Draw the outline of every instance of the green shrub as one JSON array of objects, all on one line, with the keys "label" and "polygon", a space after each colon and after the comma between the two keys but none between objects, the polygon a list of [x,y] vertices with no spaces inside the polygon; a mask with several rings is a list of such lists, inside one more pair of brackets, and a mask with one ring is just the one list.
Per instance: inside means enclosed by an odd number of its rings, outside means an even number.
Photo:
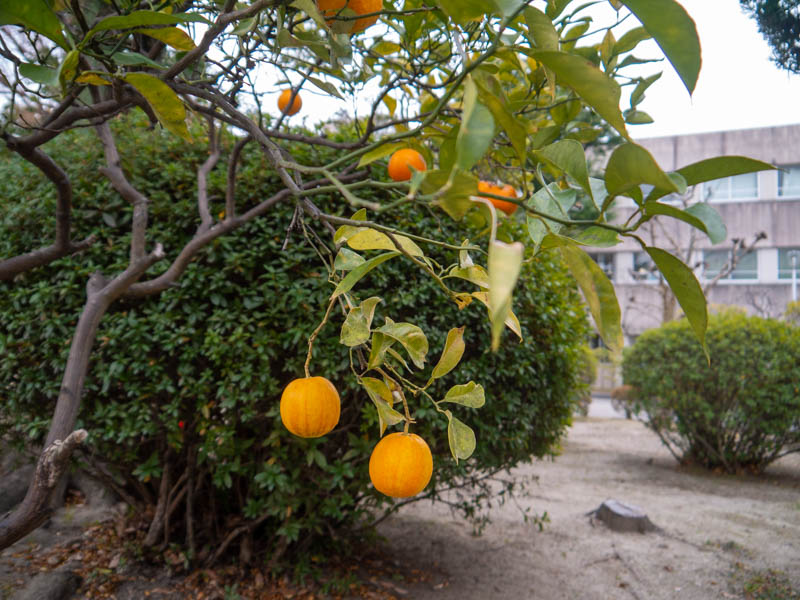
[{"label": "green shrub", "polygon": [[644,410],[647,425],[657,433],[676,458],[684,462],[735,472],[743,469],[760,470],[780,456],[800,450],[800,330],[781,322],[728,312],[710,317],[706,338],[711,356],[710,365],[684,319],[644,333],[626,353],[623,362],[623,380],[635,389],[634,413]]},{"label": "green shrub", "polygon": [[588,415],[588,410],[591,399],[591,386],[597,378],[598,370],[598,359],[594,350],[587,344],[583,344],[580,348],[578,359],[578,365],[580,376],[580,386],[576,387],[575,392],[575,399],[578,413],[584,416]]},{"label": "green shrub", "polygon": [[[189,267],[176,286],[153,298],[117,301],[101,322],[89,369],[79,422],[91,435],[83,461],[95,473],[102,472],[142,514],[152,514],[162,476],[168,476],[179,508],[170,520],[168,541],[190,549],[189,521],[198,558],[212,556],[232,530],[257,520],[258,524],[233,540],[231,547],[254,548],[260,557],[320,555],[321,541],[335,541],[391,509],[394,504],[368,487],[367,459],[379,435],[376,412],[350,372],[347,348],[338,342],[342,315],[335,312],[315,343],[311,373],[331,378],[344,400],[339,427],[323,438],[308,441],[291,436],[280,423],[278,401],[284,385],[302,374],[308,337],[321,319],[331,290],[326,272],[302,231],[288,232],[294,206],[288,205],[211,244]],[[473,458],[456,465],[450,456],[444,419],[420,399],[412,399],[417,432],[431,444],[435,462],[434,479],[425,496],[439,497],[445,490],[467,486],[469,494],[447,497],[468,516],[479,518],[481,508],[514,492],[511,482],[498,495],[490,477],[519,463],[553,453],[570,420],[578,359],[587,324],[573,284],[554,257],[543,254],[526,263],[514,305],[525,337],[521,344],[508,332],[498,353],[488,352],[489,329],[484,308],[476,303],[460,311],[446,299],[430,279],[408,262],[389,261],[355,288],[362,298],[382,294],[376,324],[384,315],[418,324],[427,332],[434,364],[450,327],[465,325],[466,353],[460,366],[431,391],[442,396],[449,385],[475,380],[485,386],[488,404],[479,410],[457,407],[455,413],[474,428],[479,443]],[[72,132],[47,148],[75,180],[75,238],[97,231],[100,242],[82,253],[0,284],[0,397],[0,432],[26,443],[41,442],[48,426],[87,279],[96,268],[111,274],[125,262],[128,249],[110,234],[129,227],[131,212],[98,172],[100,153],[85,132]],[[189,146],[174,137],[145,131],[138,121],[113,124],[132,182],[152,199],[150,237],[174,254],[196,231],[195,172],[206,155],[203,146]],[[54,192],[29,165],[0,153],[0,197],[18,197],[13,210],[0,215],[0,257],[40,246],[50,228]],[[281,188],[278,179],[251,144],[239,172],[240,211]],[[479,234],[423,208],[408,208],[397,217],[400,224],[419,231],[435,229],[455,243]],[[223,209],[224,159],[209,182],[214,215]],[[313,201],[334,211],[334,198],[319,193]],[[329,236],[320,225],[305,223],[322,238]],[[333,152],[322,147],[308,152]]]}]

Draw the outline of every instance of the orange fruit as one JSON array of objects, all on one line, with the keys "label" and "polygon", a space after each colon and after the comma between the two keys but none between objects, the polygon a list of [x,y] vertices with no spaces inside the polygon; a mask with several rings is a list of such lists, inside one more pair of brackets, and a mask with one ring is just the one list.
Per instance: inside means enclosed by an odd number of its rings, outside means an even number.
[{"label": "orange fruit", "polygon": [[[344,8],[351,10],[357,15],[374,13],[383,10],[382,0],[317,0],[317,6],[324,17],[328,18],[329,27],[335,19],[335,16]],[[339,21],[346,32],[352,34],[360,32],[372,25],[378,20],[378,15],[352,20],[343,20]]]},{"label": "orange fruit", "polygon": [[422,438],[415,434],[396,432],[388,435],[381,439],[372,451],[369,463],[370,479],[377,490],[390,497],[401,498],[414,496],[425,488],[430,480],[433,468],[432,454],[428,445]]},{"label": "orange fruit", "polygon": [[278,99],[278,107],[281,113],[285,113],[290,116],[296,114],[302,108],[302,102],[299,93],[296,95],[290,107],[288,106],[292,95],[292,89],[287,89],[282,91]]},{"label": "orange fruit", "polygon": [[305,438],[321,437],[331,431],[338,424],[340,413],[340,397],[334,385],[327,379],[323,377],[308,377],[293,380],[287,385],[282,394],[280,402],[280,409],[281,419],[285,427],[293,434]]},{"label": "orange fruit", "polygon": [[418,171],[423,171],[427,170],[427,166],[423,157],[420,153],[412,149],[406,148],[398,150],[391,155],[388,165],[388,173],[392,180],[397,181],[406,181],[411,179],[412,173],[410,167]]},{"label": "orange fruit", "polygon": [[[485,181],[478,181],[478,193],[488,193],[511,198],[517,198],[517,193],[513,186],[507,184],[503,185],[498,185]],[[515,212],[518,206],[514,203],[508,202],[494,198],[481,196],[488,200],[498,209],[510,216]]]}]

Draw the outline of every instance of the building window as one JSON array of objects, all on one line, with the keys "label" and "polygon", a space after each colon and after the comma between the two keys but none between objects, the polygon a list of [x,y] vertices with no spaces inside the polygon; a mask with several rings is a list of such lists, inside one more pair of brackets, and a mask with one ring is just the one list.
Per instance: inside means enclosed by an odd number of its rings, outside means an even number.
[{"label": "building window", "polygon": [[736,200],[756,199],[758,196],[758,178],[757,173],[747,173],[707,182],[703,184],[703,196],[706,202],[720,202]]},{"label": "building window", "polygon": [[791,279],[793,270],[792,259],[792,253],[796,253],[796,267],[798,270],[798,279],[800,279],[800,248],[782,248],[778,250],[778,275],[779,279]]},{"label": "building window", "polygon": [[650,257],[646,252],[642,251],[634,252],[633,261],[633,267],[632,276],[637,281],[657,281],[659,278],[659,271]]},{"label": "building window", "polygon": [[610,253],[590,253],[590,257],[598,264],[607,276],[609,280],[613,281],[615,278],[614,254]]},{"label": "building window", "polygon": [[[758,264],[756,252],[751,252],[739,257],[736,267],[732,271],[722,278],[726,280],[754,280],[758,279]],[[731,250],[708,250],[704,252],[704,269],[703,271],[705,279],[714,279],[728,265],[731,255]]]},{"label": "building window", "polygon": [[800,165],[782,166],[778,172],[778,196],[783,198],[788,197],[800,197]]}]

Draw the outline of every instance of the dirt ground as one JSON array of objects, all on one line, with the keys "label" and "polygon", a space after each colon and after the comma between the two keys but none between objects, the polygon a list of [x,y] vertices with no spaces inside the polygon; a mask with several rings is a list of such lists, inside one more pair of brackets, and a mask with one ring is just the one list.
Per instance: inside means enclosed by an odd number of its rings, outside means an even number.
[{"label": "dirt ground", "polygon": [[[378,528],[385,540],[384,550],[362,557],[363,584],[352,598],[391,598],[419,600],[693,600],[727,598],[754,600],[800,600],[800,454],[777,461],[763,477],[721,475],[680,467],[653,433],[636,421],[592,416],[576,420],[556,461],[542,461],[514,470],[515,477],[537,480],[529,485],[527,495],[490,510],[492,522],[476,537],[470,524],[451,514],[446,505],[423,502],[408,505]],[[177,592],[188,580],[162,573],[137,572],[112,594],[79,592],[75,598],[160,598],[166,600],[192,598],[324,598],[318,591],[286,591],[280,586],[242,595],[224,592],[221,585],[197,594]],[[92,526],[84,532],[78,522],[55,533],[76,539],[62,554],[97,553],[85,542],[90,539],[107,554],[84,566],[84,579],[114,572],[115,545],[101,541],[102,535],[111,534],[115,527]],[[646,534],[613,532],[602,523],[586,515],[605,500],[613,498],[640,507],[660,530]],[[25,577],[13,569],[13,548],[0,555],[0,599],[25,582]],[[36,535],[54,535],[42,528],[18,544],[34,544],[35,572],[57,568],[63,558],[37,550]],[[525,508],[549,518],[542,531],[522,519]],[[613,410],[597,406],[589,415],[613,416]]]},{"label": "dirt ground", "polygon": [[[562,455],[552,462],[540,462],[515,470],[515,476],[539,478],[519,504],[538,513],[547,512],[550,520],[541,533],[534,524],[524,524],[518,507],[509,503],[491,511],[492,522],[479,538],[472,535],[472,526],[453,516],[445,506],[419,503],[410,505],[379,527],[398,561],[434,569],[434,578],[423,584],[399,588],[403,596],[417,600],[629,599],[800,598],[800,455],[787,456],[771,466],[763,477],[718,475],[678,466],[657,437],[639,422],[616,419],[585,418],[576,420],[569,433]],[[661,531],[647,534],[613,532],[586,514],[611,497],[641,507]]]}]

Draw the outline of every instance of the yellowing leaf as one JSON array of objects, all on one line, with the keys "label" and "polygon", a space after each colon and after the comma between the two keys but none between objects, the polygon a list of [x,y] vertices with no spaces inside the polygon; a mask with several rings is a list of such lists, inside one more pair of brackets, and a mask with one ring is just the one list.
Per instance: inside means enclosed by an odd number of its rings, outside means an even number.
[{"label": "yellowing leaf", "polygon": [[163,42],[179,51],[189,51],[196,47],[194,42],[188,33],[178,28],[172,27],[166,28],[145,28],[136,30],[138,32]]},{"label": "yellowing leaf", "polygon": [[98,75],[91,73],[83,73],[74,80],[78,83],[83,83],[93,85],[111,85],[108,81]]},{"label": "yellowing leaf", "polygon": [[165,83],[159,79],[149,74],[135,72],[137,73],[128,73],[124,76],[124,80],[134,87],[147,101],[153,110],[160,123],[169,131],[188,141],[192,141],[185,122],[186,112],[183,103],[174,91]]},{"label": "yellowing leaf", "polygon": [[489,283],[488,302],[492,335],[492,350],[499,348],[500,334],[511,306],[512,294],[520,272],[524,253],[524,247],[519,241],[509,244],[495,239],[489,247],[488,265]]},{"label": "yellowing leaf", "polygon": [[[359,232],[347,238],[347,243],[353,250],[372,250],[376,249],[393,250],[397,250],[397,247],[392,239],[387,235],[379,231],[367,228],[363,228]],[[420,257],[425,255],[417,244],[407,237],[400,235],[392,235],[403,250],[412,256]]]},{"label": "yellowing leaf", "polygon": [[448,333],[444,349],[438,363],[433,369],[431,377],[434,379],[442,377],[453,369],[461,359],[465,350],[465,344],[463,338],[464,327],[450,329]]}]

